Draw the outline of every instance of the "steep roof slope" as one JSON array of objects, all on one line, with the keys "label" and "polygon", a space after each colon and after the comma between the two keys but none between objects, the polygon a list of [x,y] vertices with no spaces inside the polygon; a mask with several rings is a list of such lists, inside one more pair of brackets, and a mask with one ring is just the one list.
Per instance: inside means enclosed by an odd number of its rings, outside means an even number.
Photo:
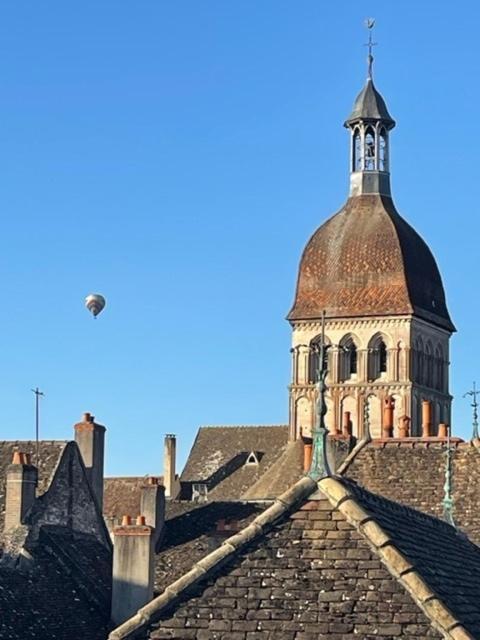
[{"label": "steep roof slope", "polygon": [[[359,451],[345,471],[345,475],[367,489],[392,500],[438,517],[442,517],[444,492],[447,442],[423,439],[407,440],[393,439],[389,441],[374,441]],[[452,448],[451,457],[453,500],[454,507],[453,512],[455,522],[476,544],[480,544],[480,513],[478,509],[478,497],[480,493],[480,442],[474,443],[455,443]]]},{"label": "steep roof slope", "polygon": [[470,639],[480,637],[480,549],[446,523],[375,495],[344,479],[325,478],[317,484],[305,477],[245,528],[203,559],[159,596],[109,635],[111,640],[139,637],[158,640],[170,638],[190,639],[247,640],[251,638],[294,640],[328,637],[334,640],[372,637],[389,640],[393,637]]},{"label": "steep roof slope", "polygon": [[[248,426],[200,427],[180,479],[182,483],[205,483],[209,486],[208,499],[219,500],[237,499],[253,485],[270,467],[286,448],[288,436],[288,426]],[[248,457],[253,451],[259,464],[246,465]]]},{"label": "steep roof slope", "polygon": [[[39,495],[45,492],[48,487],[59,460],[68,441],[40,441],[39,446],[38,485],[37,491]],[[33,465],[36,461],[35,459],[36,445],[35,441],[0,441],[0,531],[3,531],[5,510],[5,492],[6,472],[7,468],[12,462],[14,451],[17,450],[31,454]]]}]

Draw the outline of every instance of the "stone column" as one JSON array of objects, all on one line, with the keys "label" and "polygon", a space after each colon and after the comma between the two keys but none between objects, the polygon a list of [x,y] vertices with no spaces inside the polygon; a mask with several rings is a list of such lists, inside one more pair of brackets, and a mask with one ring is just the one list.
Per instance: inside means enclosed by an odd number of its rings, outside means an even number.
[{"label": "stone column", "polygon": [[152,528],[146,525],[144,516],[139,516],[135,524],[131,524],[130,516],[125,516],[122,525],[114,529],[113,577],[112,588],[112,603],[111,618],[114,625],[119,625],[133,615],[143,606],[153,599],[154,567],[153,532]]}]

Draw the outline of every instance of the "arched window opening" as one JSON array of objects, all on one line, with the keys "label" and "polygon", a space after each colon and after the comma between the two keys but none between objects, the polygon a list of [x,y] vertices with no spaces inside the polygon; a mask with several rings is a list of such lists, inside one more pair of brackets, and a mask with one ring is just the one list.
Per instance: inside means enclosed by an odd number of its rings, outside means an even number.
[{"label": "arched window opening", "polygon": [[379,347],[379,372],[382,373],[386,373],[387,371],[387,349],[385,343],[381,340],[378,349]]},{"label": "arched window opening", "polygon": [[444,361],[442,349],[439,345],[436,350],[436,361],[435,365],[436,373],[436,388],[442,392],[444,388]]},{"label": "arched window opening", "polygon": [[352,171],[362,171],[362,157],[361,138],[360,131],[357,127],[354,132],[353,139],[353,156]]},{"label": "arched window opening", "polygon": [[375,138],[375,134],[373,129],[370,127],[366,130],[365,139],[365,163],[364,167],[366,171],[371,171],[376,169],[376,157]]},{"label": "arched window opening", "polygon": [[431,343],[427,341],[425,348],[425,364],[424,373],[425,377],[424,384],[431,388],[435,388],[434,372],[433,351]]},{"label": "arched window opening", "polygon": [[369,342],[368,355],[368,376],[369,380],[375,380],[383,377],[387,374],[388,368],[388,360],[387,347],[385,341],[381,335],[377,335]]},{"label": "arched window opening", "polygon": [[388,171],[387,145],[387,135],[386,131],[383,127],[380,132],[379,141],[379,171]]},{"label": "arched window opening", "polygon": [[358,360],[357,347],[352,337],[348,337],[340,342],[340,369],[341,379],[344,381],[356,376],[358,369]]}]

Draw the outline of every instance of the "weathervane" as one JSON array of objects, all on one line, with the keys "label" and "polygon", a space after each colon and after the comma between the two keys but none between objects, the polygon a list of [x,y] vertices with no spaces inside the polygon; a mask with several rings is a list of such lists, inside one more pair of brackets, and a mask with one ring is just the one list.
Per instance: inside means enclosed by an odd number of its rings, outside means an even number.
[{"label": "weathervane", "polygon": [[473,408],[473,432],[472,439],[474,440],[479,438],[478,423],[478,407],[477,396],[480,395],[480,390],[477,390],[475,380],[473,383],[473,390],[469,391],[463,395],[464,398],[468,396],[472,397],[471,407]]},{"label": "weathervane", "polygon": [[377,43],[373,41],[373,29],[375,25],[375,18],[367,18],[365,21],[365,25],[368,30],[369,36],[368,42],[364,45],[368,47],[368,78],[371,79],[373,78],[373,47],[377,45]]},{"label": "weathervane", "polygon": [[328,431],[325,425],[325,416],[327,412],[327,408],[325,400],[327,368],[325,360],[325,310],[322,313],[322,326],[321,339],[316,376],[317,380],[317,400],[315,422],[315,426],[312,434],[313,446],[313,450],[311,466],[308,474],[313,480],[318,480],[331,474],[327,456],[327,439]]}]

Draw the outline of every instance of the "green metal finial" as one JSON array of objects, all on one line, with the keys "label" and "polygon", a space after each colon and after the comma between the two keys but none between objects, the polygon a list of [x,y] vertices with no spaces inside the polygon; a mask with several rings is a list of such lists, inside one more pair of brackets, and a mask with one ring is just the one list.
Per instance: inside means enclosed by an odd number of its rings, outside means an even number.
[{"label": "green metal finial", "polygon": [[327,370],[325,354],[325,310],[322,313],[322,324],[321,343],[319,346],[319,354],[316,374],[317,382],[317,399],[316,408],[315,425],[312,436],[313,444],[312,460],[310,469],[308,475],[314,480],[318,480],[324,477],[331,475],[327,454],[327,442],[328,430],[325,425],[325,417],[327,410],[325,399]]},{"label": "green metal finial", "polygon": [[477,396],[480,395],[480,390],[477,390],[475,380],[473,383],[473,388],[470,392],[465,393],[463,397],[467,397],[468,396],[472,397],[472,401],[471,405],[473,409],[473,431],[472,440],[479,439],[478,422],[478,407]]},{"label": "green metal finial", "polygon": [[369,39],[365,46],[369,47],[368,48],[367,67],[368,78],[371,79],[373,78],[373,63],[374,59],[373,54],[373,47],[377,45],[377,43],[373,41],[373,29],[375,25],[375,18],[367,18],[365,21],[365,25],[368,30],[369,35]]},{"label": "green metal finial", "polygon": [[452,468],[451,459],[452,449],[450,445],[450,427],[448,427],[447,440],[446,458],[445,477],[443,507],[443,512],[444,520],[453,526],[455,526],[453,515],[453,507],[454,503],[452,493]]}]

